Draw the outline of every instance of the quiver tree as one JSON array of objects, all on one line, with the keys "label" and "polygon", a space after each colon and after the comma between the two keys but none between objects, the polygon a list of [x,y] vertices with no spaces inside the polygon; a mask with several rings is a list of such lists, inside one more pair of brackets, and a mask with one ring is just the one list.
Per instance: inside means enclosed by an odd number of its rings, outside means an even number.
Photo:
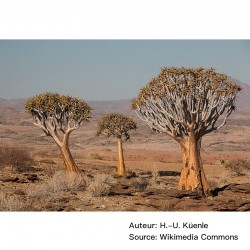
[{"label": "quiver tree", "polygon": [[132,101],[132,106],[136,111],[140,118],[146,122],[153,130],[159,133],[165,133],[179,143],[181,148],[183,164],[180,178],[178,188],[182,190],[195,190],[199,191],[204,195],[210,194],[210,188],[204,173],[200,154],[202,137],[207,134],[220,128],[225,125],[228,117],[235,109],[236,94],[241,90],[240,86],[232,82],[228,79],[227,75],[218,73],[212,68],[208,69],[200,68],[177,68],[172,67],[168,68],[163,68],[158,76],[151,80],[139,93],[138,97]]},{"label": "quiver tree", "polygon": [[125,166],[123,152],[122,144],[123,140],[127,140],[126,141],[130,139],[130,132],[131,130],[135,130],[137,127],[136,123],[130,118],[118,113],[112,113],[105,115],[99,120],[97,130],[97,136],[104,135],[109,138],[111,136],[117,138],[118,146],[118,175],[120,176],[124,176],[125,174]]},{"label": "quiver tree", "polygon": [[25,106],[25,110],[30,113],[33,118],[34,124],[42,129],[45,135],[52,137],[60,150],[65,166],[66,170],[71,172],[80,173],[79,169],[75,163],[69,149],[69,137],[72,132],[77,129],[85,122],[89,121],[91,109],[89,105],[83,100],[66,95],[60,95],[56,93],[42,93],[27,100]]}]

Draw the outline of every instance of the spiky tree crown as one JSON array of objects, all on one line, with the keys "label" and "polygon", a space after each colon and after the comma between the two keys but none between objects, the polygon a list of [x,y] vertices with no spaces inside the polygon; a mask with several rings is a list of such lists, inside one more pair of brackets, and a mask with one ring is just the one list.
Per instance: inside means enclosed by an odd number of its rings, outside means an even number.
[{"label": "spiky tree crown", "polygon": [[97,136],[99,136],[102,134],[106,136],[107,137],[113,136],[118,138],[122,138],[123,136],[127,141],[130,137],[130,134],[129,134],[131,130],[135,130],[137,127],[136,123],[130,118],[118,113],[109,113],[111,114],[104,115],[100,120],[98,123],[97,132]]},{"label": "spiky tree crown", "polygon": [[91,108],[86,102],[80,99],[66,95],[60,95],[57,93],[50,93],[46,92],[48,93],[43,93],[35,96],[31,98],[26,102],[25,107],[26,111],[30,113],[33,116],[40,116],[41,113],[44,117],[48,117],[52,116],[60,120],[73,120],[78,122],[88,121],[90,117]]},{"label": "spiky tree crown", "polygon": [[[163,68],[158,76],[154,78],[139,92],[138,97],[132,101],[132,108],[138,111],[143,119],[148,123],[150,127],[158,132],[164,132],[175,138],[182,138],[192,130],[199,137],[218,128],[215,124],[219,117],[225,112],[227,118],[235,108],[236,94],[241,90],[240,86],[230,81],[225,74],[218,73],[212,68],[207,69],[201,68],[180,68],[171,67],[167,68]],[[221,125],[222,127],[225,123],[224,121]]]},{"label": "spiky tree crown", "polygon": [[46,135],[54,137],[59,135],[57,135],[58,129],[64,134],[69,133],[78,128],[83,122],[87,122],[90,118],[91,108],[86,102],[80,99],[66,95],[61,95],[57,93],[51,93],[47,92],[35,96],[27,100],[25,106],[25,110],[32,115],[35,125],[39,127],[44,131]]}]

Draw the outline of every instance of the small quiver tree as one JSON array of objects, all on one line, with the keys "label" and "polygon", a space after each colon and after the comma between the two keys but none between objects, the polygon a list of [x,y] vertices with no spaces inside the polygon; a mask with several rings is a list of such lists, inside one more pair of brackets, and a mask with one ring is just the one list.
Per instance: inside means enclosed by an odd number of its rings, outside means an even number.
[{"label": "small quiver tree", "polygon": [[54,140],[60,151],[65,165],[66,170],[71,172],[80,173],[79,169],[75,163],[69,149],[69,137],[72,132],[77,129],[85,122],[89,121],[91,109],[89,105],[83,101],[83,100],[66,95],[60,95],[56,93],[42,93],[27,100],[25,106],[25,110],[33,116],[34,125],[40,127],[47,136],[51,136]]},{"label": "small quiver tree", "polygon": [[[165,133],[179,143],[181,147],[183,165],[179,182],[178,188],[182,190],[196,190],[201,192],[204,196],[210,194],[211,191],[203,169],[200,152],[201,148],[201,141],[203,136],[224,126],[228,117],[235,109],[236,94],[241,90],[240,86],[230,81],[226,75],[218,73],[212,68],[208,69],[200,68],[177,68],[171,67],[169,68],[163,68],[158,76],[151,80],[140,92],[137,98],[132,101],[132,106],[136,111],[140,118],[146,122],[153,130],[159,133]],[[219,119],[222,115],[223,119]]]},{"label": "small quiver tree", "polygon": [[98,123],[97,132],[97,136],[104,135],[107,137],[113,136],[113,137],[117,138],[118,146],[118,175],[120,176],[124,176],[125,174],[125,166],[123,153],[122,142],[124,138],[126,141],[130,139],[130,132],[131,130],[135,130],[137,127],[136,123],[130,118],[118,113],[109,113],[111,114],[104,115],[100,120]]}]

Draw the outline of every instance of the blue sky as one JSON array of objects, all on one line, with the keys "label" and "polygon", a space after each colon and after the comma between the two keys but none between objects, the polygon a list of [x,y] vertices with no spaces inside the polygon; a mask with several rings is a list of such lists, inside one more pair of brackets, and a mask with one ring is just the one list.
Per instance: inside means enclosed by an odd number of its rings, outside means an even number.
[{"label": "blue sky", "polygon": [[133,98],[143,86],[152,78],[158,74],[161,68],[166,66],[203,67],[215,67],[217,71],[225,73],[245,83],[250,83],[250,40],[0,40],[0,97],[5,99],[29,97],[45,91],[58,92],[64,94],[68,94],[88,100],[110,100]]}]

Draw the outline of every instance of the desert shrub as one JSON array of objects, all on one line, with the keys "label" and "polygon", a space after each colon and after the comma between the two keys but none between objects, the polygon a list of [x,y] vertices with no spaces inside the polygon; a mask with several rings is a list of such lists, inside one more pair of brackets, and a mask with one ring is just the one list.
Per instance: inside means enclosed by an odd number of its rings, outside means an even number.
[{"label": "desert shrub", "polygon": [[5,193],[0,193],[0,211],[24,211],[25,209],[25,204],[24,202],[19,196],[7,194]]},{"label": "desert shrub", "polygon": [[95,180],[99,182],[102,182],[108,184],[115,184],[117,182],[114,178],[113,176],[106,174],[99,174],[95,176]]},{"label": "desert shrub", "polygon": [[129,179],[138,177],[138,176],[135,171],[128,169],[126,174],[126,178]]},{"label": "desert shrub", "polygon": [[90,156],[92,159],[103,160],[103,156],[99,155],[101,154],[95,153],[91,153]]},{"label": "desert shrub", "polygon": [[249,172],[250,170],[250,161],[243,159],[235,159],[237,160],[232,160],[228,161],[225,165],[225,168],[229,170],[238,176],[242,176]]},{"label": "desert shrub", "polygon": [[25,167],[28,163],[29,164],[33,162],[33,160],[29,153],[28,149],[15,147],[4,146],[0,146],[0,166],[4,166],[8,165],[17,168]]},{"label": "desert shrub", "polygon": [[96,197],[107,196],[110,192],[111,187],[108,185],[104,183],[95,181],[89,185],[88,190],[92,196]]},{"label": "desert shrub", "polygon": [[34,157],[42,157],[46,156],[47,157],[51,155],[51,151],[46,149],[41,149],[43,150],[39,150],[35,152]]},{"label": "desert shrub", "polygon": [[131,183],[132,187],[137,191],[140,191],[141,192],[147,189],[147,188],[150,184],[149,181],[146,180],[141,178],[136,178],[132,180]]},{"label": "desert shrub", "polygon": [[74,173],[69,173],[65,171],[57,171],[52,177],[35,186],[34,188],[34,186],[29,190],[28,195],[33,197],[40,198],[44,197],[50,194],[54,194],[62,192],[67,192],[72,191],[83,190],[86,186],[86,182],[83,177]]},{"label": "desert shrub", "polygon": [[115,179],[111,176],[106,174],[100,174],[95,176],[94,180],[91,181],[88,186],[88,190],[91,195],[95,197],[99,197],[108,195],[110,193],[111,187],[112,184],[116,183]]},{"label": "desert shrub", "polygon": [[225,164],[225,160],[223,159],[219,159],[219,163],[221,164]]},{"label": "desert shrub", "polygon": [[[58,167],[60,166],[52,165],[44,165],[43,167],[42,165],[43,172],[45,175],[49,177],[53,177],[58,170],[59,172]],[[61,171],[63,171],[62,169]]]},{"label": "desert shrub", "polygon": [[166,187],[167,186],[163,183],[159,181],[159,172],[157,171],[152,171],[152,176],[149,182],[149,186],[148,187],[156,189],[165,189]]},{"label": "desert shrub", "polygon": [[157,189],[166,189],[166,185],[164,183],[160,182],[155,182],[157,183],[153,182],[150,182],[149,185],[150,188]]},{"label": "desert shrub", "polygon": [[157,171],[152,171],[151,173],[152,177],[151,178],[151,182],[157,183],[158,181],[159,176],[159,172]]},{"label": "desert shrub", "polygon": [[227,184],[228,182],[228,178],[225,177],[225,176],[222,176],[218,177],[212,177],[208,178],[208,181],[211,188],[213,191],[216,187],[217,188],[221,187]]}]

